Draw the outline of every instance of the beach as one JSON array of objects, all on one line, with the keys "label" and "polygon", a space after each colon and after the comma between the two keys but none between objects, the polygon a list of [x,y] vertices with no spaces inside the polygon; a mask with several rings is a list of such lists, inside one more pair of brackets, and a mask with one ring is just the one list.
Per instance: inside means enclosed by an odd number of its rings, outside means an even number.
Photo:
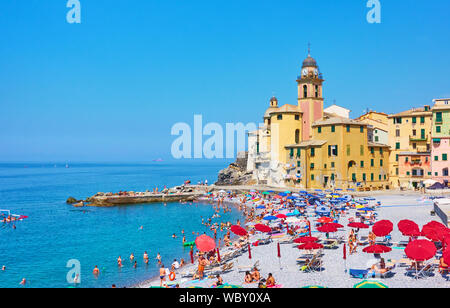
[{"label": "beach", "polygon": [[[281,244],[281,258],[277,258],[277,239],[269,244],[251,248],[252,259],[250,260],[247,252],[230,261],[234,264],[232,271],[221,274],[225,284],[238,285],[247,288],[256,288],[258,284],[243,284],[245,272],[239,272],[238,267],[251,266],[258,261],[261,276],[266,278],[268,274],[272,273],[279,287],[288,288],[296,288],[315,285],[333,288],[350,288],[363,280],[351,278],[348,272],[349,269],[368,269],[374,262],[374,255],[362,252],[362,247],[358,247],[358,252],[352,255],[347,254],[347,261],[343,260],[343,244],[333,250],[324,250],[323,263],[323,268],[321,272],[301,272],[296,260],[302,252],[295,247],[299,244]],[[399,193],[395,194],[376,195],[376,200],[382,203],[377,211],[379,219],[387,219],[393,222],[394,228],[391,234],[393,243],[408,240],[398,231],[397,224],[400,220],[409,219],[421,226],[431,221],[442,221],[436,216],[430,216],[433,209],[433,203],[418,194],[412,193]],[[397,265],[393,270],[394,276],[390,278],[378,279],[391,288],[450,288],[450,283],[435,270],[434,276],[418,279],[405,275],[406,269]],[[178,278],[172,283],[178,283],[181,288],[192,287],[202,287],[207,288],[212,286],[216,279],[206,279],[202,281],[192,281],[186,278]],[[403,249],[396,248],[394,244],[391,252],[381,255],[389,263],[405,258]],[[341,217],[339,223],[346,226],[336,234],[345,238],[351,229],[347,227],[347,217]],[[153,279],[137,285],[144,288],[160,285],[159,279]],[[180,271],[187,272],[198,266],[189,264]],[[370,229],[358,231],[360,236],[368,235]],[[320,235],[313,230],[312,236]],[[256,238],[250,238],[250,243]]]}]

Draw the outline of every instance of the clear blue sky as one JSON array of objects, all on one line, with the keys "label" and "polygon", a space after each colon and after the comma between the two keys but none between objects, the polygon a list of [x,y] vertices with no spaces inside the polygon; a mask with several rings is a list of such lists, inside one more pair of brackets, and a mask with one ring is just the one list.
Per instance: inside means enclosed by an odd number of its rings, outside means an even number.
[{"label": "clear blue sky", "polygon": [[450,2],[446,0],[422,1],[398,0],[382,0],[382,23],[376,26],[366,22],[366,1],[306,0],[260,1],[246,0],[209,1],[135,0],[82,0],[82,25],[68,24],[66,20],[66,0],[1,0],[0,9],[0,161],[148,161],[160,157],[170,159],[171,127],[176,122],[192,122],[194,114],[202,114],[206,122],[260,122],[273,92],[281,103],[296,103],[296,79],[309,42],[326,80],[324,91],[327,106],[335,102],[352,110],[352,116],[358,116],[366,108],[391,113],[430,103],[433,98],[450,97]]}]

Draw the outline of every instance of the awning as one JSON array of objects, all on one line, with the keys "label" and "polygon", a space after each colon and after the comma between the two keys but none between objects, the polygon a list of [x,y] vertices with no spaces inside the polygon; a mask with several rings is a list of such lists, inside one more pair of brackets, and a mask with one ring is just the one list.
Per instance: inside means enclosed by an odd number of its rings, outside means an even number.
[{"label": "awning", "polygon": [[432,143],[440,143],[441,141],[442,140],[438,138],[434,138],[432,141],[434,142]]}]

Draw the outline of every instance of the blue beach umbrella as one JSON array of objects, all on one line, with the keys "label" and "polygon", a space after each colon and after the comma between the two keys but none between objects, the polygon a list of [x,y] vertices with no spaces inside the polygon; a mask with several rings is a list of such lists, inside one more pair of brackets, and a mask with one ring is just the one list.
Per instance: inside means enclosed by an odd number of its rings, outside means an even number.
[{"label": "blue beach umbrella", "polygon": [[290,196],[288,197],[287,198],[287,199],[292,200],[296,200],[296,197]]},{"label": "blue beach umbrella", "polygon": [[367,208],[362,208],[357,210],[360,211],[366,211],[364,212],[370,211],[374,211],[374,209],[366,207]]},{"label": "blue beach umbrella", "polygon": [[264,206],[260,205],[262,206],[257,206],[256,209],[265,209],[265,206]]},{"label": "blue beach umbrella", "polygon": [[276,220],[278,219],[278,218],[274,216],[267,216],[262,219],[269,221]]},{"label": "blue beach umbrella", "polygon": [[325,216],[330,214],[331,211],[329,207],[321,206],[323,207],[320,207],[316,209],[316,213],[319,215]]},{"label": "blue beach umbrella", "polygon": [[285,193],[279,193],[278,195],[283,197],[288,195]]}]

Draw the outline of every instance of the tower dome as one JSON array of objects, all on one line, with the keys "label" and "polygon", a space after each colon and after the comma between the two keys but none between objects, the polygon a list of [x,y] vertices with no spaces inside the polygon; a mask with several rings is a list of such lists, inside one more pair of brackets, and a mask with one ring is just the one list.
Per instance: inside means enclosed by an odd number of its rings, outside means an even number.
[{"label": "tower dome", "polygon": [[302,68],[311,67],[317,68],[318,67],[317,63],[315,59],[310,56],[312,55],[308,55],[308,56],[303,62]]}]

